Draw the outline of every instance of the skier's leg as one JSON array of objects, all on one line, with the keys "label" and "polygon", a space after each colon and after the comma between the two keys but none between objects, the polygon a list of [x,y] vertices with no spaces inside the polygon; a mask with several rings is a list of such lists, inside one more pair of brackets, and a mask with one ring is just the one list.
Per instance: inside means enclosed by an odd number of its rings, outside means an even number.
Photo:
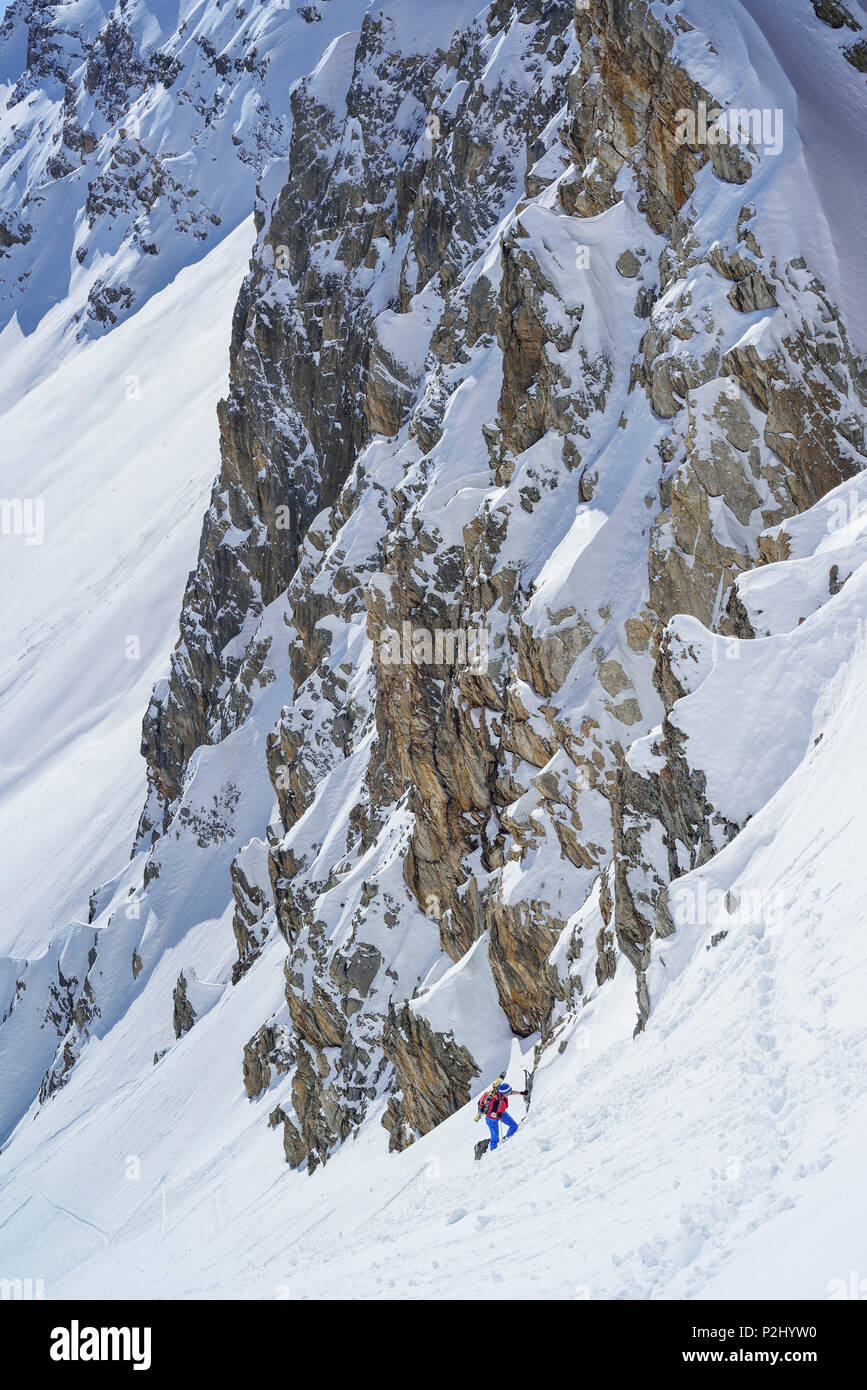
[{"label": "skier's leg", "polygon": [[511,1137],[516,1131],[518,1127],[517,1123],[510,1114],[506,1110],[501,1117],[503,1124],[506,1126],[507,1130],[506,1138]]},{"label": "skier's leg", "polygon": [[491,1137],[490,1142],[490,1149],[493,1150],[497,1147],[499,1140],[498,1120],[489,1116],[485,1116]]}]

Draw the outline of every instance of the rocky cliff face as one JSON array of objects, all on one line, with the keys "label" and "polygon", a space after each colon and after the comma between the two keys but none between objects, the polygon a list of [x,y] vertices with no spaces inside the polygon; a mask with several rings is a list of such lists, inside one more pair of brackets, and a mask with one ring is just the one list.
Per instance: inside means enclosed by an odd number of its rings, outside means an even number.
[{"label": "rocky cliff face", "polygon": [[[282,997],[238,1056],[238,1083],[282,1131],[287,1161],[313,1169],[370,1117],[402,1148],[464,1104],[518,1036],[542,1048],[621,969],[635,970],[639,1029],[654,1007],[648,976],[655,942],[676,930],[668,888],[738,835],[738,812],[713,803],[704,767],[678,720],[694,674],[675,614],[736,647],[758,632],[738,577],[785,554],[784,525],[864,468],[865,380],[841,314],[818,273],[761,212],[775,175],[774,157],[753,144],[683,138],[682,114],[719,104],[686,63],[694,26],[672,6],[614,1],[472,5],[439,5],[422,36],[397,5],[365,12],[292,93],[292,144],[259,185],[256,246],[234,319],[230,395],[220,408],[222,461],[181,611],[179,647],[144,719],[149,788],[134,859],[145,918],[175,881],[181,848],[194,842],[230,894],[237,953],[232,982],[273,971],[274,934],[283,941]],[[179,1039],[199,1015],[183,973],[166,1008]],[[88,68],[105,107],[119,41],[106,40]]]}]

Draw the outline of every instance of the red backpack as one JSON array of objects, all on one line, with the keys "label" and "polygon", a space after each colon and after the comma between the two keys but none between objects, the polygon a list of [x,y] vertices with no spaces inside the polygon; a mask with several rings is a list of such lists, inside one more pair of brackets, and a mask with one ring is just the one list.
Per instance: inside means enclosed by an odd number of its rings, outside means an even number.
[{"label": "red backpack", "polygon": [[482,1107],[484,1115],[497,1119],[508,1108],[508,1103],[506,1095],[495,1092],[491,1092],[488,1096],[483,1099]]}]

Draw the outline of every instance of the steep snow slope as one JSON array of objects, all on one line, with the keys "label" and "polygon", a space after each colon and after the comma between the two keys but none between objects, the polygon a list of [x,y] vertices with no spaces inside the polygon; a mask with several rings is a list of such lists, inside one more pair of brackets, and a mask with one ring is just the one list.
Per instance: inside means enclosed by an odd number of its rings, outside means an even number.
[{"label": "steep snow slope", "polygon": [[141,801],[140,720],[154,680],[163,671],[175,637],[177,595],[189,569],[211,483],[217,448],[216,404],[226,386],[231,315],[249,253],[253,227],[249,219],[198,265],[186,271],[110,337],[83,348],[0,416],[5,450],[0,489],[5,497],[25,497],[42,506],[43,542],[29,545],[26,536],[4,536],[0,545],[0,583],[17,597],[0,614],[1,839],[17,848],[5,865],[0,950],[13,953],[38,951],[69,918],[86,911],[89,892],[125,864]]},{"label": "steep snow slope", "polygon": [[[685,0],[680,13],[695,26],[695,33],[682,36],[678,50],[689,71],[726,105],[782,111],[783,142],[772,193],[761,205],[758,238],[765,231],[781,249],[788,243],[792,255],[803,254],[822,277],[835,303],[841,306],[854,342],[862,353],[867,349],[867,296],[863,276],[864,174],[860,141],[850,133],[867,128],[867,85],[858,70],[840,61],[841,37],[853,38],[850,29],[817,24],[812,4],[793,4],[783,0],[739,0],[729,5],[708,5],[702,0]],[[867,30],[867,12],[861,0],[854,0],[847,12]]]},{"label": "steep snow slope", "polygon": [[[48,1295],[109,1296],[121,1287],[126,1295],[270,1297],[446,1296],[491,1297],[827,1297],[829,1282],[860,1266],[866,1181],[859,1160],[867,1134],[867,1080],[863,1070],[867,952],[858,926],[867,915],[867,886],[862,869],[860,788],[867,773],[864,610],[865,565],[799,632],[824,653],[811,693],[787,680],[791,637],[765,639],[772,649],[740,702],[736,729],[762,741],[768,706],[790,704],[815,735],[782,783],[729,848],[680,883],[682,923],[662,948],[655,970],[665,978],[648,1032],[631,1041],[634,995],[625,970],[564,1032],[565,1053],[547,1052],[536,1074],[532,1107],[515,1140],[478,1166],[472,1162],[472,1109],[464,1109],[402,1154],[386,1158],[375,1125],[369,1125],[314,1178],[277,1167],[259,1111],[280,1099],[279,1088],[251,1106],[238,1092],[236,1055],[260,1015],[263,959],[156,1068],[137,1066],[144,998],[108,1040],[82,1057],[77,1076],[35,1123],[25,1123],[3,1161],[2,1242],[8,1268],[50,1272]],[[767,898],[763,907],[727,910],[726,901],[748,900],[758,884]],[[745,753],[727,732],[732,777],[743,773]],[[713,704],[692,737],[718,738]],[[511,1051],[511,1078],[521,1082],[518,1042]],[[683,704],[700,709],[701,688]],[[853,622],[861,637],[844,638]],[[724,658],[724,675],[739,665]]]},{"label": "steep snow slope", "polygon": [[289,145],[292,86],[313,67],[333,37],[356,26],[368,0],[313,0],[308,4],[221,5],[220,0],[131,0],[119,6],[94,0],[55,5],[48,0],[13,0],[0,27],[0,319],[7,340],[42,329],[42,359],[22,345],[31,372],[72,350],[78,340],[103,334],[172,280],[179,269],[202,257],[250,215],[258,177],[271,159],[284,157]]},{"label": "steep snow slope", "polygon": [[[823,1296],[863,1252],[864,1045],[860,786],[864,777],[864,514],[857,476],[814,499],[862,461],[863,411],[828,304],[789,259],[823,255],[826,284],[854,316],[852,219],[832,203],[791,198],[806,168],[825,199],[817,134],[859,116],[860,75],[841,63],[824,111],[799,109],[798,70],[775,56],[781,6],[751,5],[654,7],[697,24],[677,39],[690,72],[727,99],[797,110],[800,136],[753,165],[749,185],[700,169],[673,264],[675,232],[646,223],[633,168],[619,170],[619,199],[588,216],[567,213],[571,171],[555,137],[565,106],[533,145],[537,183],[521,198],[521,165],[500,121],[484,137],[509,154],[495,192],[508,202],[499,227],[477,222],[446,277],[420,283],[429,227],[407,223],[352,269],[380,317],[373,400],[381,421],[404,392],[414,414],[366,443],[334,506],[313,521],[289,590],[237,614],[207,735],[185,763],[164,834],[100,888],[87,926],[80,902],[38,958],[1,960],[0,1252],[7,1272],[46,1278],[46,1294],[697,1297]],[[474,595],[501,582],[486,618],[506,654],[509,714],[523,700],[527,742],[509,748],[515,798],[484,804],[467,893],[492,890],[496,912],[472,942],[451,940],[404,867],[418,818],[438,800],[430,762],[370,815],[378,745],[426,722],[376,664],[376,624],[417,585],[445,616],[467,532],[491,541],[472,552]],[[390,1057],[426,1025],[438,1040],[420,1057],[460,1073],[450,1109],[486,1077],[509,1058],[512,1081],[536,1064],[532,1110],[514,1142],[476,1166],[471,1104],[389,1157],[382,1126],[396,1095]],[[787,341],[820,346],[845,437],[832,437],[829,474],[785,509],[751,364]],[[736,557],[703,592],[698,549],[683,564],[713,634],[695,616],[671,619],[654,683],[653,650],[628,640],[648,588],[648,533],[672,527],[665,503],[691,458],[703,482],[685,495],[686,519],[705,508],[699,534]],[[436,44],[466,20],[469,78],[453,86],[449,64],[420,71],[445,115],[477,115],[505,69],[511,105],[532,86],[531,42],[516,20],[493,34],[458,4],[430,12]],[[534,311],[576,411],[564,433],[584,454],[580,488],[540,399],[556,380],[514,382],[512,419],[501,408],[510,343],[485,330],[485,282]],[[524,902],[544,902],[563,930],[545,937],[560,982],[552,1011],[507,986],[537,923],[521,920],[512,957],[489,949]],[[651,1011],[634,1039],[636,974],[610,932],[612,878],[640,893],[655,876],[651,905],[665,910],[636,970]],[[393,57],[372,43],[360,60],[351,116],[326,131],[329,157],[345,157],[350,207],[364,225],[361,103]],[[702,803],[701,854],[641,803],[620,805],[618,788],[665,788],[673,766]],[[562,725],[596,722],[613,782],[580,780],[564,745],[538,752],[553,695]],[[329,1160],[311,1176],[282,1164],[276,1129],[312,1101],[338,1130],[299,1158]],[[592,650],[576,649],[541,698],[531,661],[584,610],[606,618]],[[268,277],[278,236],[265,223],[257,245],[258,346],[298,288]],[[745,518],[737,486],[721,498],[707,461],[722,444],[721,418],[751,462]],[[551,785],[576,790],[585,855],[567,863],[552,829]],[[335,113],[346,97],[351,39],[329,51],[306,95]],[[217,551],[217,577],[262,544],[236,493]],[[500,687],[472,704],[441,756],[471,756]],[[424,108],[415,96],[399,109],[393,148],[424,149]],[[664,346],[645,362],[661,379],[635,390],[645,332]],[[748,246],[772,284],[739,275],[737,246]],[[498,457],[483,441],[495,418],[513,432]],[[426,353],[444,303],[459,326]],[[610,872],[612,805],[628,823]],[[314,254],[335,277],[340,259],[326,235]],[[812,433],[791,452],[821,474]],[[831,53],[838,43],[807,10],[809,33]],[[705,333],[730,367],[700,360]],[[321,1037],[314,1064],[292,1031]],[[507,613],[509,565],[524,606]],[[804,381],[798,366],[786,383],[802,409]],[[743,277],[763,302],[735,300]],[[521,626],[522,668],[507,644]],[[634,274],[614,262],[639,247]],[[352,1022],[338,1033],[337,994]],[[684,559],[673,542],[653,557]]]}]

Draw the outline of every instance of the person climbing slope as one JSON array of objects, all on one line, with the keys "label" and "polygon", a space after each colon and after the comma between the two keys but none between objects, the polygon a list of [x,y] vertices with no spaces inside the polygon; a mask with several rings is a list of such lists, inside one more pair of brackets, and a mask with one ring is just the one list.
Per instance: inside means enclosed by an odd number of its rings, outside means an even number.
[{"label": "person climbing slope", "polygon": [[490,1151],[496,1150],[499,1142],[499,1124],[502,1120],[507,1130],[506,1138],[511,1137],[518,1128],[517,1122],[508,1113],[508,1095],[527,1095],[526,1091],[515,1092],[504,1077],[500,1076],[493,1082],[491,1088],[479,1099],[476,1121],[484,1115],[490,1132]]}]

